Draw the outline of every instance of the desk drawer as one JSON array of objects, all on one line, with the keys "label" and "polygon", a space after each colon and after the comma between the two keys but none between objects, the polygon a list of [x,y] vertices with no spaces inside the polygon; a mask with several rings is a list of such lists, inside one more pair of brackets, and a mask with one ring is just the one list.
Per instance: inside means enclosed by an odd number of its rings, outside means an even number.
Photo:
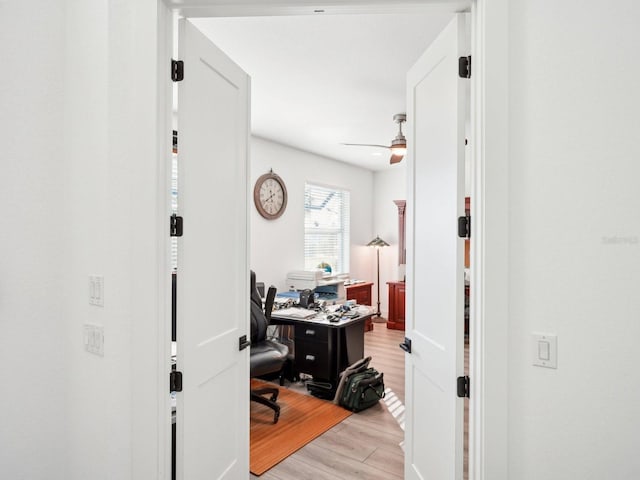
[{"label": "desk drawer", "polygon": [[332,364],[327,345],[327,343],[320,343],[296,340],[295,347],[295,363],[296,367],[300,372],[309,374],[318,379],[327,379],[331,378]]},{"label": "desk drawer", "polygon": [[325,342],[324,343],[328,342],[329,334],[329,328],[325,326],[319,325],[311,325],[300,325],[296,326],[295,331],[295,339],[296,343],[300,341]]}]

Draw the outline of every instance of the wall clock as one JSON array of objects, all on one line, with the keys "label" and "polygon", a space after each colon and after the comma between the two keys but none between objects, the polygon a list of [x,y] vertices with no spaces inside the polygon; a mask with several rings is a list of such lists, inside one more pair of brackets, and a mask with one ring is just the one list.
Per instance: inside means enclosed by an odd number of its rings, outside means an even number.
[{"label": "wall clock", "polygon": [[284,212],[287,204],[287,192],[285,184],[281,177],[271,171],[260,176],[256,182],[254,189],[254,202],[258,211],[263,218],[270,220],[278,219]]}]

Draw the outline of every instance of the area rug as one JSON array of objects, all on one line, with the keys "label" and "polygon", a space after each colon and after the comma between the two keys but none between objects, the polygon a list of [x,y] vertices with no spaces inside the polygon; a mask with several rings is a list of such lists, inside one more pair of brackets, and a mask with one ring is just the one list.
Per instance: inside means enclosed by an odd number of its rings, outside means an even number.
[{"label": "area rug", "polygon": [[[250,470],[252,474],[259,476],[302,447],[349,416],[351,412],[328,401],[299,393],[280,387],[280,393],[277,401],[281,408],[279,423],[273,424],[273,410],[256,402],[251,402],[250,421]],[[251,380],[251,389],[259,388],[266,383],[256,380]]]}]

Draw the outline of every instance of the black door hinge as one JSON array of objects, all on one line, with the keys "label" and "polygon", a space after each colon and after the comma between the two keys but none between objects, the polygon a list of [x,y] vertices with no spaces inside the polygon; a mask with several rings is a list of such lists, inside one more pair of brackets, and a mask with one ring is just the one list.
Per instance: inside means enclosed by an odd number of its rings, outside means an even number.
[{"label": "black door hinge", "polygon": [[174,370],[170,372],[169,384],[170,388],[170,392],[181,392],[183,389],[183,383],[182,372]]},{"label": "black door hinge", "polygon": [[462,376],[457,378],[457,396],[460,398],[470,398],[470,380],[468,376]]},{"label": "black door hinge", "polygon": [[471,76],[471,56],[467,56],[465,57],[459,57],[459,77],[464,78],[470,78]]},{"label": "black door hinge", "polygon": [[170,237],[181,237],[183,234],[183,217],[173,214],[170,218]]},{"label": "black door hinge", "polygon": [[171,77],[172,81],[177,82],[184,80],[184,61],[180,60],[175,60],[171,59]]},{"label": "black door hinge", "polygon": [[462,216],[458,218],[458,236],[461,238],[470,238],[471,234],[471,216]]},{"label": "black door hinge", "polygon": [[239,337],[239,350],[241,351],[245,349],[251,345],[251,342],[247,340],[247,336],[246,335],[242,335],[244,336]]}]

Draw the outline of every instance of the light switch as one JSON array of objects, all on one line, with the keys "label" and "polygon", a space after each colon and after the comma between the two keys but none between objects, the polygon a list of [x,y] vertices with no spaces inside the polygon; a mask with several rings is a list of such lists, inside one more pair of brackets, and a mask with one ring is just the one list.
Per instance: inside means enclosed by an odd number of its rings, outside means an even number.
[{"label": "light switch", "polygon": [[557,369],[557,335],[549,334],[544,334],[534,333],[532,336],[532,343],[533,365],[549,368]]},{"label": "light switch", "polygon": [[538,358],[542,360],[547,360],[547,362],[550,358],[550,346],[548,341],[543,340],[538,342]]},{"label": "light switch", "polygon": [[104,306],[104,277],[100,275],[89,275],[89,304],[97,306]]},{"label": "light switch", "polygon": [[104,327],[98,325],[86,324],[85,323],[83,331],[83,342],[86,351],[100,356],[104,356]]}]

